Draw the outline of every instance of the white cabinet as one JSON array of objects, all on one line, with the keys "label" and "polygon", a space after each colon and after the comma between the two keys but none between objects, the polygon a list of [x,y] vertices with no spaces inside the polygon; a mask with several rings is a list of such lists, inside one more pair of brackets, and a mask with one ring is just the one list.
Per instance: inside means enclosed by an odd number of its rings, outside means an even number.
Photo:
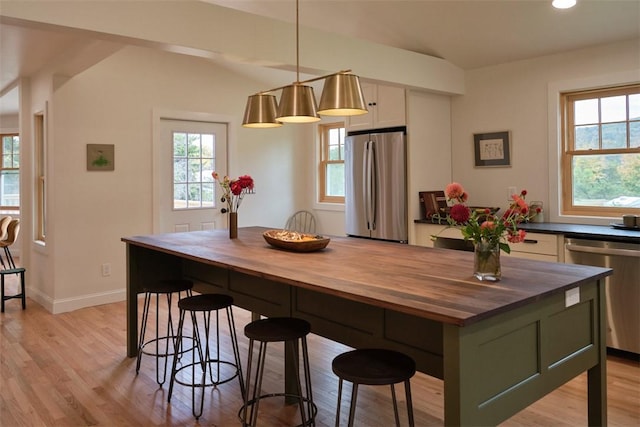
[{"label": "white cabinet", "polygon": [[347,122],[347,127],[348,131],[376,129],[400,126],[406,125],[405,99],[405,90],[400,87],[362,83],[361,85],[365,101],[369,112],[366,114],[348,117]]},{"label": "white cabinet", "polygon": [[[528,232],[523,243],[519,243],[509,244],[511,251],[509,255],[502,251],[501,256],[511,256],[545,261],[558,262],[564,262],[564,254],[563,250],[564,236],[560,235]],[[434,247],[434,243],[431,239],[432,234],[440,237],[452,239],[462,239],[461,231],[455,227],[449,228],[445,225],[416,223],[416,245],[430,247]]]}]

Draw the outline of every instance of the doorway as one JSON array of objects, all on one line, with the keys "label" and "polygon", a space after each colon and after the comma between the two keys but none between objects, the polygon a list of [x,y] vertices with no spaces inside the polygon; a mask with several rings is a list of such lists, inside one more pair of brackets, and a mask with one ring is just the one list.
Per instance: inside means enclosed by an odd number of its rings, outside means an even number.
[{"label": "doorway", "polygon": [[190,118],[187,114],[176,118],[169,115],[159,115],[154,122],[154,137],[153,141],[154,155],[153,171],[154,211],[154,233],[180,232],[226,228],[226,216],[220,212],[220,188],[213,180],[211,174],[214,170],[223,176],[227,174],[228,152],[228,122],[221,122],[212,117],[208,120],[202,120],[202,117]]}]

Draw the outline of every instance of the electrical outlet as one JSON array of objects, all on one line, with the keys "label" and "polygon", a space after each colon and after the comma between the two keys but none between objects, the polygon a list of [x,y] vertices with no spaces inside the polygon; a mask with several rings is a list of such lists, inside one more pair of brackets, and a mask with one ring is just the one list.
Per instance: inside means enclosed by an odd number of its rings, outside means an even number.
[{"label": "electrical outlet", "polygon": [[102,264],[102,276],[105,277],[110,276],[111,274],[111,264],[109,263],[106,263]]},{"label": "electrical outlet", "polygon": [[506,189],[508,190],[507,200],[510,201],[512,200],[512,196],[516,194],[517,194],[517,188],[514,186],[510,186]]}]

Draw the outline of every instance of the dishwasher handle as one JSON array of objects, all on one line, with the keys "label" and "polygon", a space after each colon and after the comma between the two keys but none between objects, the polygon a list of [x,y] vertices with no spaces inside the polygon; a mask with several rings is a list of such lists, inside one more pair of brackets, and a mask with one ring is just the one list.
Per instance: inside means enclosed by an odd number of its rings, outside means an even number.
[{"label": "dishwasher handle", "polygon": [[640,250],[625,249],[605,248],[594,247],[567,243],[565,245],[566,250],[576,252],[596,254],[616,256],[622,256],[635,257],[640,258]]}]

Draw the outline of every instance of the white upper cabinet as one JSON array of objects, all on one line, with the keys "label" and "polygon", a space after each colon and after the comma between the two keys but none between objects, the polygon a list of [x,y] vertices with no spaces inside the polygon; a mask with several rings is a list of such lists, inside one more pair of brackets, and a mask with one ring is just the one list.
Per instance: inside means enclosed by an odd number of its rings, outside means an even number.
[{"label": "white upper cabinet", "polygon": [[361,85],[364,97],[369,113],[361,115],[348,117],[347,122],[347,130],[351,131],[375,129],[402,126],[406,125],[405,98],[405,89],[400,87],[362,83]]}]

